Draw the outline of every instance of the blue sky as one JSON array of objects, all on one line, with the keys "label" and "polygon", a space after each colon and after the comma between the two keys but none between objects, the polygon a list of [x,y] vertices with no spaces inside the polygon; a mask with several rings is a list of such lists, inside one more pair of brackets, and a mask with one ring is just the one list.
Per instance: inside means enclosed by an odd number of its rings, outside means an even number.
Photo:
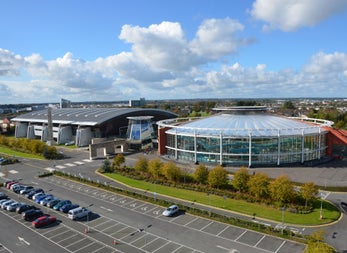
[{"label": "blue sky", "polygon": [[245,0],[241,1],[219,0],[177,0],[173,1],[151,0],[129,0],[125,1],[111,0],[5,0],[0,3],[0,104],[47,102],[56,103],[62,98],[74,101],[113,101],[144,98],[152,99],[219,98],[347,97],[347,39],[345,28],[347,21],[347,0]]}]

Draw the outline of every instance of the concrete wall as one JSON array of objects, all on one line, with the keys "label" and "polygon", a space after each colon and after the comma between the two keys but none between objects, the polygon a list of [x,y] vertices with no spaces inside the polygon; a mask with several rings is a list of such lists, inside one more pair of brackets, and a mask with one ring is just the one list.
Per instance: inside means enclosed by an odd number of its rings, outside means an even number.
[{"label": "concrete wall", "polygon": [[27,135],[28,123],[18,123],[20,124],[16,124],[15,129],[15,137],[18,138],[23,138],[27,137]]},{"label": "concrete wall", "polygon": [[64,144],[73,141],[72,130],[71,126],[63,126],[61,127],[60,127],[57,138],[57,143],[60,144]]},{"label": "concrete wall", "polygon": [[92,160],[98,158],[98,150],[102,149],[103,151],[103,157],[107,157],[108,154],[114,154],[117,146],[121,145],[122,147],[121,153],[122,152],[124,152],[128,150],[128,146],[125,140],[114,140],[110,141],[106,141],[102,142],[96,141],[96,143],[89,144],[89,150],[90,160]]}]

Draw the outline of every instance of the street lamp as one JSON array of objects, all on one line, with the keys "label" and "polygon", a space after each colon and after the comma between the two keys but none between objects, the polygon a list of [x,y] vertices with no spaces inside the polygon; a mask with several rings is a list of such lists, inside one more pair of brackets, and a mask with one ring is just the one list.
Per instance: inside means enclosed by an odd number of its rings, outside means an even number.
[{"label": "street lamp", "polygon": [[285,207],[283,207],[281,208],[282,212],[282,233],[283,235],[284,225],[284,213]]},{"label": "street lamp", "polygon": [[320,206],[320,220],[324,219],[323,218],[322,211],[322,198],[323,200],[322,192],[320,192],[321,205]]},{"label": "street lamp", "polygon": [[[90,211],[87,215],[86,229],[85,232],[86,233],[90,232],[89,231],[89,226],[88,221],[89,223],[89,219]],[[95,204],[91,204],[86,207],[88,208],[94,205]]]}]

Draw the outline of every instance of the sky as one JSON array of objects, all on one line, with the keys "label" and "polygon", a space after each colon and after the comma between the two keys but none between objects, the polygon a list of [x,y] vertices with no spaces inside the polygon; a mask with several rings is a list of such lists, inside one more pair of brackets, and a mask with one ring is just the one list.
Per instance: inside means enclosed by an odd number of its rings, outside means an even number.
[{"label": "sky", "polygon": [[143,98],[147,100],[222,98],[238,99],[247,98],[315,98],[347,97],[347,0],[164,0],[2,0],[0,7],[0,104],[39,103],[58,103],[62,97],[73,102],[92,101],[120,101]]}]

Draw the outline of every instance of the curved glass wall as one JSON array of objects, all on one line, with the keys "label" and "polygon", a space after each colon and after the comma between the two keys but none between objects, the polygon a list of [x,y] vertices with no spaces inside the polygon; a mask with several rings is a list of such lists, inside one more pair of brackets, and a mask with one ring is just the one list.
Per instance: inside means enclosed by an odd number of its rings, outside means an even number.
[{"label": "curved glass wall", "polygon": [[257,137],[253,136],[245,137],[219,136],[191,136],[175,134],[166,134],[167,138],[166,147],[168,155],[176,159],[194,162],[213,163],[217,163],[227,165],[244,165],[248,166],[257,165],[277,165],[289,163],[301,163],[321,158],[325,153],[326,147],[325,143],[326,137],[326,132],[308,135],[301,135],[269,137]]}]

